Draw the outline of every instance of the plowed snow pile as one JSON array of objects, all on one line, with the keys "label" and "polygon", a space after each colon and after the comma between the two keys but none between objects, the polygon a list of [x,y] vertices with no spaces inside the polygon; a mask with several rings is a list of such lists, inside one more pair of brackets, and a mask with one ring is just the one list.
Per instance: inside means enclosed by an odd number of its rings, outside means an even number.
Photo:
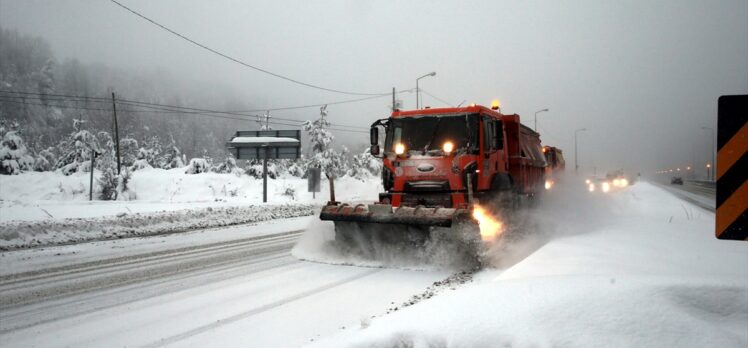
[{"label": "plowed snow pile", "polygon": [[[602,346],[649,347],[748,347],[748,243],[714,239],[714,215],[690,205],[647,183],[639,183],[631,187],[606,195],[597,194],[578,197],[564,209],[545,211],[543,207],[532,213],[554,218],[549,221],[541,221],[537,227],[551,231],[539,231],[519,245],[533,245],[513,257],[507,270],[489,269],[475,275],[473,282],[465,285],[458,291],[448,292],[386,316],[377,318],[363,329],[342,331],[337,335],[314,343],[321,347],[528,347],[598,347]],[[532,244],[532,238],[543,241]],[[557,217],[565,211],[564,219]]]}]

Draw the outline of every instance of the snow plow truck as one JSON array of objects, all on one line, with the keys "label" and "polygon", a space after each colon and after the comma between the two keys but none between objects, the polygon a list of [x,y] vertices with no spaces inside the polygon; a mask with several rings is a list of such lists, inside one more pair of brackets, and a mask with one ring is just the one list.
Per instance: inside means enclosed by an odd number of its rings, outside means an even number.
[{"label": "snow plow truck", "polygon": [[[384,188],[377,202],[370,204],[343,203],[332,200],[321,210],[320,219],[334,222],[336,241],[349,245],[366,246],[377,240],[387,243],[411,245],[428,243],[437,239],[456,241],[470,253],[477,253],[482,242],[494,240],[501,232],[502,224],[498,216],[505,215],[517,207],[524,197],[532,197],[544,190],[546,162],[538,133],[520,123],[519,114],[503,115],[497,107],[489,108],[477,104],[465,107],[449,108],[431,108],[405,111],[395,110],[389,118],[378,120],[372,124],[370,132],[371,154],[383,159],[382,183]],[[384,134],[383,147],[380,143],[380,134]]]}]

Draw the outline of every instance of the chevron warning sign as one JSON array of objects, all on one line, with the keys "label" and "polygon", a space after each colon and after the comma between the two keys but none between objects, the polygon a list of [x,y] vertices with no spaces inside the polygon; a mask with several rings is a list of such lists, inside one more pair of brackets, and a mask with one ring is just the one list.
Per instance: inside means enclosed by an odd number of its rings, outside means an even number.
[{"label": "chevron warning sign", "polygon": [[717,158],[716,169],[717,187],[716,236],[720,239],[748,240],[748,115],[748,95],[738,95],[734,96],[721,96],[718,101],[718,111]]}]

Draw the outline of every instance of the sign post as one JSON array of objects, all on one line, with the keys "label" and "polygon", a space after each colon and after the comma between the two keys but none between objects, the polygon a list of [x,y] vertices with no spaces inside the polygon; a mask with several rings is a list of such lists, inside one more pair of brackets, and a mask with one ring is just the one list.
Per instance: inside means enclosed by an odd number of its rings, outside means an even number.
[{"label": "sign post", "polygon": [[237,131],[235,136],[227,143],[228,150],[238,159],[243,160],[262,159],[263,163],[263,202],[267,202],[267,159],[299,159],[301,151],[300,141],[301,137],[300,130],[264,130],[262,131]]}]

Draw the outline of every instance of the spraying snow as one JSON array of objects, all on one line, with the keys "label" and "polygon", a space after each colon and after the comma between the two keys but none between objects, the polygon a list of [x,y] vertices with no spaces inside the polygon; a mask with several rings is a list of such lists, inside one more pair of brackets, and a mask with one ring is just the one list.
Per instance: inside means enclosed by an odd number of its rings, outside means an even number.
[{"label": "spraying snow", "polygon": [[318,344],[326,347],[349,346],[700,346],[745,347],[748,343],[748,247],[744,242],[716,240],[713,234],[714,214],[694,207],[647,183],[636,183],[631,186],[610,191],[589,193],[583,185],[570,185],[563,191],[551,192],[536,209],[524,211],[525,233],[507,233],[503,243],[494,249],[494,267],[475,274],[472,282],[463,286],[460,291],[444,293],[430,299],[428,305],[419,304],[373,320],[366,329],[342,333]]}]

